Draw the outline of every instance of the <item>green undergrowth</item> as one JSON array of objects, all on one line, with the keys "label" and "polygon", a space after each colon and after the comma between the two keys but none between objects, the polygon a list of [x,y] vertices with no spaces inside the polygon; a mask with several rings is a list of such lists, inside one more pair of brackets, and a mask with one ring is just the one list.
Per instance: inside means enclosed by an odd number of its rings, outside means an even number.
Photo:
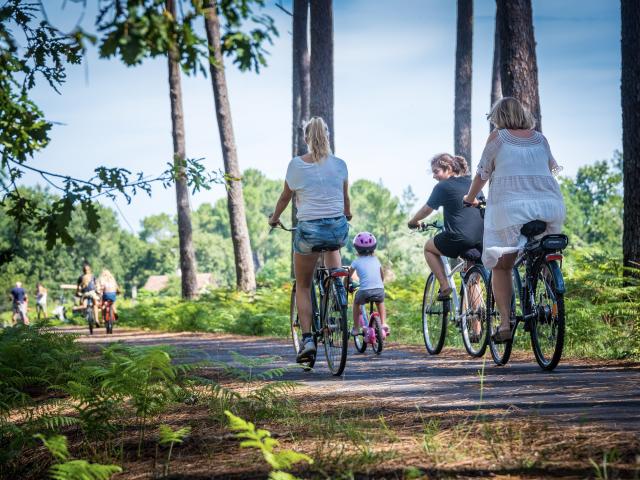
[{"label": "green undergrowth", "polygon": [[[640,359],[640,285],[623,286],[622,274],[615,259],[609,259],[597,251],[578,251],[571,254],[563,269],[567,286],[566,303],[567,326],[564,356],[610,359]],[[150,296],[133,305],[124,304],[121,308],[121,325],[169,331],[198,331],[287,337],[289,333],[289,316],[290,286],[286,284],[278,287],[262,287],[254,294],[244,294],[226,289],[216,290],[193,301],[184,301],[176,297]],[[423,276],[396,280],[385,285],[388,320],[392,330],[391,341],[419,345],[423,344],[420,312],[424,282]],[[454,328],[449,327],[445,346],[463,348],[460,333]],[[515,343],[515,349],[530,351],[530,337],[520,328]],[[350,325],[352,316],[349,309],[348,317]]]}]

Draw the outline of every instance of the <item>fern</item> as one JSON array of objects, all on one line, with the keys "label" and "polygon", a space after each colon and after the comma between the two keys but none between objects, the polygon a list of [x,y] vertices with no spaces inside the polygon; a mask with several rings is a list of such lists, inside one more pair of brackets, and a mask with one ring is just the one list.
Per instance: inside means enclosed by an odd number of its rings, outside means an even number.
[{"label": "fern", "polygon": [[270,478],[278,480],[289,480],[297,478],[283,471],[291,469],[297,463],[302,462],[313,463],[313,459],[307,455],[288,449],[277,451],[274,449],[279,446],[279,442],[271,437],[271,433],[263,429],[256,429],[254,424],[234,415],[230,411],[225,411],[231,429],[237,431],[236,437],[242,440],[240,444],[240,448],[255,448],[260,450],[265,460],[271,467],[274,471],[270,473]]},{"label": "fern", "polygon": [[164,469],[164,476],[168,475],[170,463],[173,447],[175,443],[182,443],[184,439],[191,431],[191,427],[185,427],[174,431],[167,425],[161,425],[159,428],[159,444],[164,445],[168,444],[170,445],[166,463]]},{"label": "fern", "polygon": [[123,472],[119,466],[113,465],[91,464],[84,460],[69,460],[70,456],[68,450],[66,437],[57,434],[46,439],[41,433],[33,436],[42,441],[44,445],[54,457],[57,460],[65,463],[58,463],[53,465],[50,469],[51,477],[55,480],[106,480],[110,479],[112,475]]}]

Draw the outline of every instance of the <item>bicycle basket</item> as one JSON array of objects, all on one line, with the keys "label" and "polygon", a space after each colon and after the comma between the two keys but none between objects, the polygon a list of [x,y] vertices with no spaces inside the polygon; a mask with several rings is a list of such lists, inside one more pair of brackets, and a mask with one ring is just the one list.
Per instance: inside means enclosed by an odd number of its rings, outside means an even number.
[{"label": "bicycle basket", "polygon": [[568,243],[568,237],[563,234],[551,234],[544,236],[541,240],[541,245],[544,250],[549,251],[557,251],[562,250],[567,247]]}]

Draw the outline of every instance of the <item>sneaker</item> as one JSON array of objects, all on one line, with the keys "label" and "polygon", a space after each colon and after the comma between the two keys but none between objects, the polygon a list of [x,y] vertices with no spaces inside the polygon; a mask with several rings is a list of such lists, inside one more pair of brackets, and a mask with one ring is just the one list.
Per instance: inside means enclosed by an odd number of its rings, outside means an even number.
[{"label": "sneaker", "polygon": [[385,338],[390,335],[390,327],[386,324],[385,323],[382,327],[382,329],[384,333]]},{"label": "sneaker", "polygon": [[354,326],[351,331],[351,335],[354,336],[358,336],[360,332],[359,333],[359,329],[358,329]]},{"label": "sneaker", "polygon": [[316,348],[315,343],[312,337],[303,340],[302,344],[297,356],[296,361],[298,363],[305,363],[311,361],[315,359],[316,352]]}]

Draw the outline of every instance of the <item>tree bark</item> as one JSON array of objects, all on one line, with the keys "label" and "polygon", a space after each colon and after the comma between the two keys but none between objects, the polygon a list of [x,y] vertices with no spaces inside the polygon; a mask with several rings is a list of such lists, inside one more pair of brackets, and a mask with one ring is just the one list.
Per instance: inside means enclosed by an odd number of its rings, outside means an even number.
[{"label": "tree bark", "polygon": [[[494,37],[494,46],[492,72],[490,106],[492,108],[498,100],[502,99],[502,91],[500,71],[500,41],[498,9],[496,10]],[[490,123],[490,131],[494,130],[494,126]]]},{"label": "tree bark", "polygon": [[624,211],[623,216],[623,260],[625,268],[625,276],[630,277],[640,278],[640,191],[638,187],[640,183],[640,2],[636,0],[621,0],[621,66],[622,70],[621,81],[623,164]]},{"label": "tree bark", "polygon": [[[173,143],[174,164],[178,173],[176,181],[176,194],[181,277],[182,298],[191,299],[197,296],[197,281],[196,277],[197,269],[192,236],[191,210],[190,206],[189,191],[185,175],[185,165],[186,153],[184,120],[179,59],[176,46],[171,46],[168,53],[168,65]],[[176,18],[176,8],[173,0],[166,0],[166,9]]]},{"label": "tree bark", "polygon": [[215,63],[210,63],[210,70],[217,121],[227,182],[227,203],[236,269],[236,285],[239,290],[246,292],[255,290],[256,286],[255,273],[245,212],[241,178],[234,135],[221,46],[220,24],[215,0],[210,0],[205,10],[205,25],[210,52]]},{"label": "tree bark", "polygon": [[[302,125],[309,119],[310,85],[310,63],[308,47],[308,22],[309,0],[294,0],[293,4],[292,69],[292,157],[305,154],[307,150]],[[294,195],[292,202],[292,226],[297,225],[297,209]],[[294,276],[293,259],[293,233],[292,235],[291,262],[291,275]]]},{"label": "tree bark", "polygon": [[497,15],[499,23],[501,76],[502,95],[514,97],[520,101],[533,115],[536,120],[536,130],[541,131],[541,116],[538,86],[538,73],[532,15],[531,0],[497,0]]},{"label": "tree bark", "polygon": [[454,136],[454,154],[463,156],[467,160],[470,170],[472,161],[471,156],[471,109],[472,87],[472,52],[473,30],[473,0],[457,0],[457,30],[455,76]]},{"label": "tree bark", "polygon": [[335,151],[334,109],[333,62],[333,23],[332,0],[311,0],[310,5],[310,35],[311,43],[310,76],[311,87],[310,98],[310,116],[319,116],[324,119],[329,129],[331,150]]}]

